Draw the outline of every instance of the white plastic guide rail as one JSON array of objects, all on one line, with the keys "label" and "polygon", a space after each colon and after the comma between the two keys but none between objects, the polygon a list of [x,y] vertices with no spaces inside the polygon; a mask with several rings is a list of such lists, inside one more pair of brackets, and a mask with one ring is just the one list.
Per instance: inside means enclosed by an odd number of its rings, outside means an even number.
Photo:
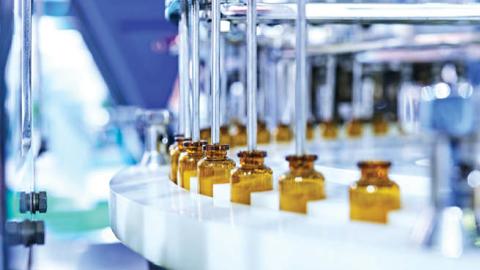
[{"label": "white plastic guide rail", "polygon": [[305,7],[306,0],[297,0],[298,6],[296,25],[296,81],[295,104],[296,130],[295,137],[296,155],[305,155],[306,126],[307,96],[307,73],[306,64],[307,56],[306,52],[307,40],[308,38],[306,28]]},{"label": "white plastic guide rail", "polygon": [[256,0],[248,0],[247,5],[247,54],[247,118],[248,151],[253,151],[256,149],[257,133],[257,113],[256,102],[257,80],[257,42],[256,33],[257,19],[256,21],[257,13]]},{"label": "white plastic guide rail", "polygon": [[221,81],[220,72],[220,58],[221,54],[220,49],[220,0],[212,0],[211,6],[212,6],[211,38],[211,75],[212,97],[212,109],[211,140],[212,144],[218,144],[220,141],[220,88]]},{"label": "white plastic guide rail", "polygon": [[[309,23],[390,23],[425,24],[437,24],[457,22],[466,23],[472,23],[476,24],[480,23],[480,4],[474,3],[457,4],[437,3],[403,4],[398,4],[388,3],[384,4],[370,3],[356,3],[352,4],[336,3],[308,3],[306,6],[306,18]],[[268,4],[264,3],[257,6],[258,17],[258,21],[287,20],[295,20],[297,7],[294,3],[282,3]],[[222,7],[222,14],[225,19],[230,20],[244,20],[246,15],[246,5],[239,3],[233,4],[224,4]]]}]

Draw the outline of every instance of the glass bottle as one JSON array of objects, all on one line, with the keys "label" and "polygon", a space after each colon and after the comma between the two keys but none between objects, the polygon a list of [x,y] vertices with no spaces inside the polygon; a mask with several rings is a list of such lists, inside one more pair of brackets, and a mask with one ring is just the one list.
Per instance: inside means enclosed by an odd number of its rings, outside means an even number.
[{"label": "glass bottle", "polygon": [[269,144],[271,139],[271,135],[270,132],[267,127],[265,122],[263,121],[258,121],[257,128],[257,143],[260,144]]},{"label": "glass bottle", "polygon": [[199,188],[199,193],[208,196],[213,197],[213,185],[218,184],[229,183],[231,171],[235,168],[235,162],[227,157],[227,152],[229,149],[229,145],[222,145],[217,144],[213,145],[207,145],[204,147],[205,153],[205,157],[199,161],[198,166]]},{"label": "glass bottle", "polygon": [[220,144],[230,145],[232,144],[231,141],[232,139],[230,135],[230,128],[228,125],[224,125],[220,127]]},{"label": "glass bottle", "polygon": [[315,127],[316,127],[314,122],[309,121],[308,123],[307,121],[307,128],[306,133],[307,141],[308,139],[310,141],[314,139],[315,135]]},{"label": "glass bottle", "polygon": [[183,146],[184,142],[186,142],[190,140],[182,135],[178,135],[176,136],[175,137],[175,143],[171,145],[169,151],[170,155],[171,167],[170,174],[169,176],[172,182],[177,183],[179,157],[181,153],[185,151],[184,144]]},{"label": "glass bottle", "polygon": [[273,189],[273,174],[272,170],[264,165],[264,159],[267,155],[265,151],[242,151],[237,154],[240,159],[240,167],[235,168],[232,172],[231,177],[231,201],[235,203],[250,204],[250,194],[253,192],[268,191]]},{"label": "glass bottle", "polygon": [[189,141],[184,143],[185,152],[181,153],[179,158],[178,173],[177,181],[180,186],[190,191],[190,181],[191,177],[197,177],[197,167],[198,163],[204,156],[203,146],[206,145],[206,141],[201,141],[193,142]]},{"label": "glass bottle", "polygon": [[322,137],[327,140],[333,140],[337,138],[338,136],[338,128],[336,122],[333,120],[323,122],[321,127]]},{"label": "glass bottle", "polygon": [[232,126],[231,141],[231,145],[236,147],[239,146],[246,146],[247,142],[247,131],[246,126],[239,121],[233,121]]},{"label": "glass bottle", "polygon": [[275,132],[275,138],[277,142],[282,143],[286,143],[290,142],[293,138],[293,132],[290,127],[289,125],[280,123],[277,127],[276,131]]},{"label": "glass bottle", "polygon": [[325,199],[325,193],[324,176],[319,172],[314,169],[314,162],[318,157],[315,155],[303,155],[301,156],[291,155],[286,157],[286,159],[289,163],[290,170],[279,178],[280,200],[280,209],[282,210],[300,213],[306,213],[307,209],[307,202],[309,201]]},{"label": "glass bottle", "polygon": [[388,171],[391,165],[391,163],[387,161],[363,161],[358,163],[358,166],[361,170],[361,176],[360,180],[353,184],[349,189],[350,205],[350,216],[351,220],[367,221],[381,223],[387,223],[389,211],[399,209],[401,205],[400,198],[400,191],[399,186],[388,177]]},{"label": "glass bottle", "polygon": [[363,132],[363,124],[361,120],[359,119],[352,119],[351,121],[346,124],[346,132],[348,137],[353,138],[358,138],[362,136]]},{"label": "glass bottle", "polygon": [[209,127],[205,128],[204,128],[200,130],[200,139],[209,143],[210,143],[211,135],[211,128]]},{"label": "glass bottle", "polygon": [[382,136],[387,134],[389,130],[389,124],[387,120],[385,118],[383,114],[378,114],[373,117],[373,131],[376,136]]}]

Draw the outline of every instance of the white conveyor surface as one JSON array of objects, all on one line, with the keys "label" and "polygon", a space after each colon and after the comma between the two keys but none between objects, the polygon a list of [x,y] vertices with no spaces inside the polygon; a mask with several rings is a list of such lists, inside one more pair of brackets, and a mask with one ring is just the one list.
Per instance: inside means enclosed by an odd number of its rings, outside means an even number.
[{"label": "white conveyor surface", "polygon": [[[479,269],[480,253],[473,251],[466,252],[461,258],[454,259],[442,257],[439,252],[420,249],[410,239],[412,222],[418,218],[424,199],[416,200],[407,197],[403,198],[405,208],[390,217],[388,226],[348,221],[348,201],[346,197],[346,184],[327,182],[328,200],[308,203],[309,215],[292,214],[275,210],[274,204],[279,195],[274,192],[255,194],[254,206],[235,205],[228,201],[229,185],[220,185],[215,188],[215,199],[185,191],[168,181],[168,168],[164,167],[157,174],[126,178],[114,178],[110,184],[110,217],[112,230],[121,242],[153,263],[171,269],[363,269],[373,270],[412,269]],[[339,173],[353,181],[357,175],[354,170],[321,168],[327,179]],[[408,185],[401,175],[392,175],[393,180],[397,178],[401,188],[408,190]],[[426,177],[412,177],[417,184],[425,186]]]}]

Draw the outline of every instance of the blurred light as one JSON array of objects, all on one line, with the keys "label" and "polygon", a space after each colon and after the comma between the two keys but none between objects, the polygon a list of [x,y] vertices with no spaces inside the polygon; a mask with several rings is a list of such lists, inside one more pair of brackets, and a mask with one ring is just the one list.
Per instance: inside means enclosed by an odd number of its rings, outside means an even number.
[{"label": "blurred light", "polygon": [[442,99],[446,98],[450,95],[451,91],[450,87],[448,84],[444,83],[438,83],[434,88],[435,97],[438,99]]},{"label": "blurred light", "polygon": [[230,26],[231,26],[230,22],[225,20],[221,20],[220,25],[220,31],[223,32],[229,32],[230,30]]},{"label": "blurred light", "polygon": [[480,171],[476,170],[474,170],[468,175],[467,180],[468,184],[473,188],[475,188],[480,187]]},{"label": "blurred light", "polygon": [[473,86],[468,83],[460,83],[458,89],[458,94],[463,98],[468,98],[472,96],[473,94]]},{"label": "blurred light", "polygon": [[441,71],[441,77],[443,80],[444,81],[450,83],[456,83],[458,79],[458,78],[455,66],[451,64],[448,64],[443,67]]}]

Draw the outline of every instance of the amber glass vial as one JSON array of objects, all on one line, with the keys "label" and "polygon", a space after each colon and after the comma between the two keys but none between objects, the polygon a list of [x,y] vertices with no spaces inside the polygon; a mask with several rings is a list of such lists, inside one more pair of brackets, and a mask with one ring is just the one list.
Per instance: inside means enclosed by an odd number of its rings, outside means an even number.
[{"label": "amber glass vial", "polygon": [[238,121],[234,121],[232,125],[231,141],[231,145],[236,147],[241,146],[246,146],[247,142],[247,131],[246,126],[241,123]]},{"label": "amber glass vial", "polygon": [[257,143],[260,144],[269,144],[271,140],[271,136],[270,132],[267,127],[265,122],[261,121],[258,121],[257,128]]},{"label": "amber glass vial", "polygon": [[200,130],[200,138],[202,141],[206,141],[206,142],[210,143],[211,135],[211,130],[208,126],[208,128],[204,128]]},{"label": "amber glass vial", "polygon": [[316,126],[315,123],[311,122],[308,122],[307,125],[306,136],[307,140],[311,141],[312,140],[314,139],[315,135],[315,130]]},{"label": "amber glass vial", "polygon": [[264,165],[264,159],[266,156],[266,152],[262,151],[243,151],[238,153],[238,157],[240,158],[240,167],[235,168],[232,172],[231,177],[231,201],[235,203],[250,204],[250,196],[252,192],[269,191],[273,189],[273,174],[272,170]]},{"label": "amber glass vial", "polygon": [[348,137],[353,138],[358,138],[362,136],[363,134],[363,124],[361,120],[357,119],[352,119],[351,121],[347,123],[346,128],[346,132]]},{"label": "amber glass vial", "polygon": [[280,210],[302,213],[306,213],[307,209],[307,203],[310,201],[325,199],[325,183],[324,176],[319,172],[314,169],[314,162],[318,157],[315,155],[304,155],[298,156],[293,155],[285,157],[289,164],[290,170],[279,178],[280,202]]},{"label": "amber glass vial", "polygon": [[378,115],[373,118],[373,133],[377,136],[382,136],[387,134],[389,130],[389,124],[388,122],[383,115]]},{"label": "amber glass vial", "polygon": [[287,143],[293,140],[293,132],[289,125],[285,124],[279,124],[276,129],[275,132],[275,140],[280,143]]},{"label": "amber glass vial", "polygon": [[193,142],[189,141],[184,143],[184,148],[185,146],[186,151],[180,154],[179,160],[178,171],[178,177],[177,181],[179,181],[182,187],[190,191],[190,177],[197,177],[197,167],[198,163],[204,156],[203,146],[206,145],[206,141]]},{"label": "amber glass vial", "polygon": [[178,165],[180,154],[185,151],[184,144],[186,142],[191,140],[182,136],[184,135],[177,135],[179,136],[175,136],[175,143],[171,145],[169,150],[171,163],[170,178],[172,182],[177,183],[178,171]]},{"label": "amber glass vial", "polygon": [[227,157],[227,152],[230,146],[226,145],[214,144],[216,145],[207,145],[204,147],[205,153],[205,157],[199,161],[198,166],[199,188],[199,193],[208,196],[213,197],[213,184],[222,184],[230,182],[230,176],[231,172],[235,167],[235,162]]},{"label": "amber glass vial", "polygon": [[231,144],[230,127],[227,125],[225,125],[220,127],[220,144],[225,145],[229,145]]},{"label": "amber glass vial", "polygon": [[323,123],[322,122],[321,129],[322,137],[327,140],[332,140],[337,139],[338,135],[338,127],[335,121],[331,120],[332,121],[327,121]]},{"label": "amber glass vial", "polygon": [[350,216],[351,220],[356,220],[383,223],[387,223],[388,219],[388,211],[396,210],[401,207],[399,186],[388,177],[388,171],[391,165],[391,163],[387,161],[363,161],[358,163],[358,165],[361,170],[361,179],[351,186],[349,191],[350,203]]}]

